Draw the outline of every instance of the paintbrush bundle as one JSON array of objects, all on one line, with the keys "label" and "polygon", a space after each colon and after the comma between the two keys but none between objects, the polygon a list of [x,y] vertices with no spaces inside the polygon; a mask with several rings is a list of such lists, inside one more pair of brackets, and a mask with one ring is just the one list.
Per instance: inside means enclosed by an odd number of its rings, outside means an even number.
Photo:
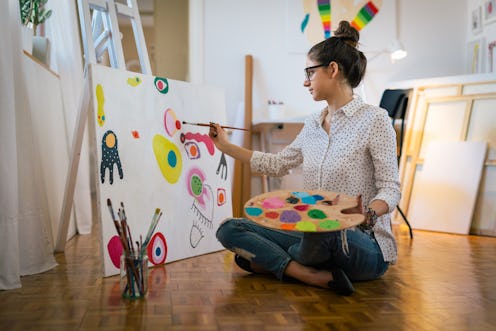
[{"label": "paintbrush bundle", "polygon": [[148,286],[147,282],[148,276],[148,264],[147,247],[161,217],[162,213],[159,208],[156,209],[154,215],[144,242],[142,241],[142,237],[140,234],[140,241],[136,241],[134,246],[131,232],[127,220],[124,204],[121,201],[121,208],[119,208],[117,213],[118,219],[116,219],[111,200],[107,199],[108,208],[121,243],[123,250],[120,261],[121,288],[122,296],[126,298],[141,298],[145,296]]}]

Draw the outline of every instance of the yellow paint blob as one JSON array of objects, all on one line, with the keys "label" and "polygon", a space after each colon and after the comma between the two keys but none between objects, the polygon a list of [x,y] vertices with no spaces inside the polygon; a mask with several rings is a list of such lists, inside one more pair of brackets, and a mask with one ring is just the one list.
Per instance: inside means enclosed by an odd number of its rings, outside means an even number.
[{"label": "yellow paint blob", "polygon": [[315,224],[311,222],[307,221],[301,221],[297,223],[296,224],[295,228],[300,231],[309,232],[313,232],[317,231],[317,228]]},{"label": "yellow paint blob", "polygon": [[176,183],[181,175],[182,169],[182,157],[180,152],[177,146],[162,135],[156,134],[153,139],[153,150],[162,174],[167,181],[172,184]]},{"label": "yellow paint blob", "polygon": [[98,108],[97,111],[97,121],[100,127],[102,127],[105,122],[105,115],[103,107],[104,101],[104,95],[103,88],[101,84],[97,84],[96,89],[96,95]]},{"label": "yellow paint blob", "polygon": [[141,79],[137,76],[133,77],[131,77],[127,79],[127,83],[131,86],[135,87],[141,83]]}]

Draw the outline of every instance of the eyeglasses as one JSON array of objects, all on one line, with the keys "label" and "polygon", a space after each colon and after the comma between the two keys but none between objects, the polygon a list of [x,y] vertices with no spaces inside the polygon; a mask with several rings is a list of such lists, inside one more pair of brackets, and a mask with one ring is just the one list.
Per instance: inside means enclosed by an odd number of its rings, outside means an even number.
[{"label": "eyeglasses", "polygon": [[329,63],[325,64],[322,64],[308,67],[304,68],[305,76],[305,77],[307,81],[311,81],[316,71],[315,69],[319,68],[320,67],[325,67],[329,65]]}]

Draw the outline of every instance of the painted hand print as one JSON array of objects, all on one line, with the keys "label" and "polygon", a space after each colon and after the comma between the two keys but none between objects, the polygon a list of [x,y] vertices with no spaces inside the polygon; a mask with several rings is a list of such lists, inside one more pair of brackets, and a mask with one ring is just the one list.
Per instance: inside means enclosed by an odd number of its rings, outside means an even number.
[{"label": "painted hand print", "polygon": [[119,174],[119,178],[123,180],[123,172],[118,150],[118,143],[117,138],[114,132],[109,130],[104,135],[102,139],[102,155],[100,167],[100,175],[101,183],[105,183],[105,177],[106,169],[109,169],[109,183],[113,185],[113,177],[114,165],[116,166]]},{"label": "painted hand print", "polygon": [[220,159],[216,172],[217,175],[220,175],[221,178],[225,180],[227,179],[227,163],[224,152],[223,154],[222,152]]}]

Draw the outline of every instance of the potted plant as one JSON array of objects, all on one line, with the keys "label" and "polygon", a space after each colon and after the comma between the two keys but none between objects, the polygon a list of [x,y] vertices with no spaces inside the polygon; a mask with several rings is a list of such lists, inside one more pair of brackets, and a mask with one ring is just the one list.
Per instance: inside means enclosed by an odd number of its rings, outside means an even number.
[{"label": "potted plant", "polygon": [[42,24],[52,15],[52,10],[46,8],[46,4],[48,0],[19,0],[20,8],[21,23],[25,27],[23,31],[23,48],[44,63],[48,65],[49,63],[49,42],[47,38],[43,36],[39,36],[38,26]]},{"label": "potted plant", "polygon": [[38,26],[46,21],[52,14],[52,10],[46,10],[45,6],[48,0],[19,0],[20,4],[21,21],[23,25],[33,29],[33,35],[37,35]]}]

